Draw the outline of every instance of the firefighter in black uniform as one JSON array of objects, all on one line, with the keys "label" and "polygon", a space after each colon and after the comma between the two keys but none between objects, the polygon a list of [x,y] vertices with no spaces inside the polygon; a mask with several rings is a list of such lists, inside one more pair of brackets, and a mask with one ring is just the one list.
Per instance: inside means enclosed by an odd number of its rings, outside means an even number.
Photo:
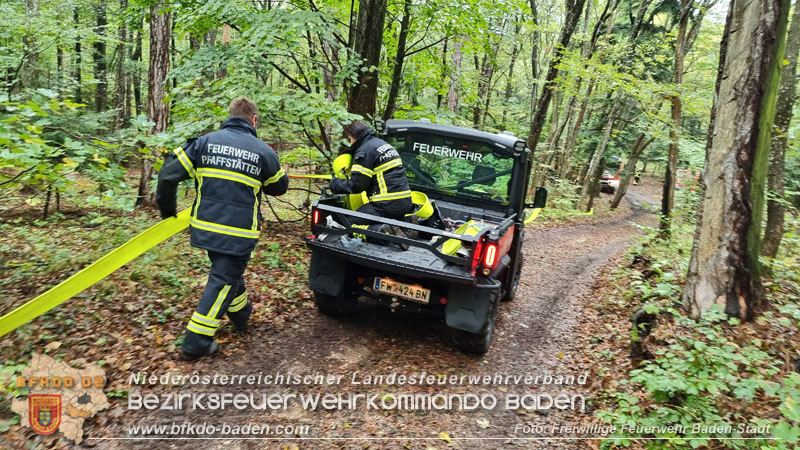
[{"label": "firefighter in black uniform", "polygon": [[198,305],[188,324],[180,356],[185,360],[193,360],[216,353],[219,347],[213,337],[220,326],[222,317],[227,314],[237,331],[245,332],[252,307],[247,297],[243,274],[259,236],[261,219],[260,206],[262,193],[275,196],[283,195],[288,189],[288,178],[274,150],[258,138],[255,129],[258,119],[258,109],[254,102],[241,96],[230,103],[230,117],[219,130],[189,141],[169,156],[158,175],[157,200],[162,218],[176,215],[176,190],[179,182],[191,178],[195,181],[196,197],[192,208],[190,225],[191,245],[207,250],[211,265],[208,281]]},{"label": "firefighter in black uniform", "polygon": [[[376,137],[376,133],[364,121],[356,121],[345,127],[345,133],[351,142],[350,151],[353,155],[350,178],[346,179],[332,178],[331,189],[334,194],[356,194],[366,191],[370,201],[359,208],[358,212],[394,219],[401,220],[413,210],[410,189],[401,158],[397,150],[383,140]],[[362,219],[354,219],[352,224],[366,229],[370,222]],[[386,232],[385,227],[376,226],[375,231]]]}]

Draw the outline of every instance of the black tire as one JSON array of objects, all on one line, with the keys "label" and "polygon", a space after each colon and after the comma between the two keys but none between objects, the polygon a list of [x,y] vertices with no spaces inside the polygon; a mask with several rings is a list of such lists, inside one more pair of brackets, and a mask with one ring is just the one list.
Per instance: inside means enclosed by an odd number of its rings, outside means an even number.
[{"label": "black tire", "polygon": [[518,267],[511,280],[508,289],[505,291],[501,301],[506,302],[514,300],[520,281],[521,277],[521,273],[522,267],[524,263],[524,258],[522,254],[519,254],[520,262]]},{"label": "black tire", "polygon": [[491,295],[490,302],[490,312],[484,325],[478,333],[473,333],[458,329],[451,329],[453,342],[458,349],[466,353],[481,355],[486,353],[489,349],[494,336],[495,325],[498,309],[498,294],[495,290]]},{"label": "black tire", "polygon": [[353,296],[348,296],[343,293],[337,296],[334,296],[315,291],[314,293],[314,301],[316,306],[319,311],[327,315],[335,317],[343,317],[349,315],[355,308],[357,304],[357,299]]}]

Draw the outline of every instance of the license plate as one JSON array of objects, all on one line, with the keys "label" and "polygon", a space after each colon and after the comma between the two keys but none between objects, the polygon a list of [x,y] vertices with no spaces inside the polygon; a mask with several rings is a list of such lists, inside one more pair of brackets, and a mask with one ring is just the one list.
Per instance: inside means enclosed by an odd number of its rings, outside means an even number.
[{"label": "license plate", "polygon": [[421,287],[398,282],[391,279],[375,277],[373,285],[373,289],[379,292],[399,297],[418,302],[428,304],[430,297],[430,290]]}]

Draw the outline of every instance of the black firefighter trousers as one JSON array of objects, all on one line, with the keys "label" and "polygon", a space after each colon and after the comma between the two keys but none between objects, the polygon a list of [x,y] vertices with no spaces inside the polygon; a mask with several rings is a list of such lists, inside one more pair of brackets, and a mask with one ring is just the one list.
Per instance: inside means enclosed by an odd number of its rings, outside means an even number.
[{"label": "black firefighter trousers", "polygon": [[214,252],[209,250],[208,255],[211,262],[211,267],[207,284],[197,307],[189,322],[182,348],[183,352],[199,355],[206,354],[221,323],[222,318],[226,313],[236,328],[245,328],[253,307],[247,297],[243,275],[251,255],[233,256]]},{"label": "black firefighter trousers", "polygon": [[[380,207],[376,207],[375,203],[367,203],[358,208],[357,212],[403,221],[405,219],[405,215],[413,210],[413,206],[409,198],[401,200],[395,200],[386,202]],[[383,224],[373,222],[367,219],[357,218],[349,218],[350,223],[353,227],[366,229],[380,233],[387,231]],[[389,242],[378,239],[373,239],[369,241],[378,245],[389,245]],[[360,238],[366,241],[366,235],[355,233],[352,236]]]}]

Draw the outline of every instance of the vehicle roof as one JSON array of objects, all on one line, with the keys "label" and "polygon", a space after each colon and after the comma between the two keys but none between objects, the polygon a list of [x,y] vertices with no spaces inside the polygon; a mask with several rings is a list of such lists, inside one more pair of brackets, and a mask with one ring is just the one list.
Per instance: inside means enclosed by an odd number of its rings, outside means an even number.
[{"label": "vehicle roof", "polygon": [[513,135],[489,133],[468,128],[434,123],[430,123],[413,120],[401,120],[393,119],[385,121],[385,129],[384,133],[389,134],[408,130],[415,131],[427,131],[439,134],[448,135],[454,137],[460,137],[492,143],[496,145],[500,145],[509,150],[513,151],[514,144],[522,139]]}]

